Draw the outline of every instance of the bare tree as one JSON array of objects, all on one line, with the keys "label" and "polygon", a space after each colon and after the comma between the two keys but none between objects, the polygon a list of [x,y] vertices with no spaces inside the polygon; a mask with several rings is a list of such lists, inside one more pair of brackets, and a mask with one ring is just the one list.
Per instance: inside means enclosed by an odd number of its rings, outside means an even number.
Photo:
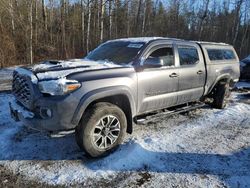
[{"label": "bare tree", "polygon": [[126,34],[128,38],[130,35],[130,9],[129,4],[130,6],[130,0],[127,0],[126,3],[126,8],[127,14],[126,15],[127,23],[126,21],[127,29]]},{"label": "bare tree", "polygon": [[201,40],[203,30],[203,26],[204,22],[207,17],[208,13],[208,9],[210,1],[211,0],[203,0],[203,6],[204,8],[202,12],[203,12],[203,13],[200,18],[200,22],[199,26],[198,33],[199,40]]},{"label": "bare tree", "polygon": [[87,53],[88,53],[90,49],[89,45],[90,41],[90,26],[91,22],[90,24],[91,18],[91,2],[92,1],[88,0],[88,13],[87,28],[87,34],[86,43],[86,47]]},{"label": "bare tree", "polygon": [[30,7],[29,11],[30,15],[29,13],[30,21],[30,38],[29,42],[30,40],[30,46],[29,44],[30,48],[30,64],[33,64],[33,0],[30,0]]},{"label": "bare tree", "polygon": [[241,58],[250,54],[250,16],[249,12],[250,4],[249,0],[224,0],[220,1],[214,0],[186,0],[182,1],[178,0],[169,0],[164,2],[163,0],[60,0],[59,3],[54,0],[0,0],[0,38],[1,60],[5,62],[0,62],[1,66],[6,66],[21,63],[19,64],[31,63],[45,59],[54,58],[69,58],[81,57],[99,44],[107,38],[111,39],[115,38],[135,36],[160,36],[175,37],[194,40],[205,40],[217,42],[224,42],[233,44]]},{"label": "bare tree", "polygon": [[135,29],[138,36],[138,28],[140,24],[140,20],[141,10],[142,0],[139,0],[138,8],[137,11],[136,24],[136,29]]},{"label": "bare tree", "polygon": [[241,16],[240,12],[242,4],[243,4],[243,0],[238,0],[236,1],[235,14],[234,20],[233,35],[233,45],[235,45],[238,35],[239,29],[240,24]]},{"label": "bare tree", "polygon": [[33,0],[35,1],[35,6],[34,4],[35,8],[35,48],[37,46],[38,40],[38,4],[37,0]]},{"label": "bare tree", "polygon": [[54,12],[53,14],[54,4],[53,6],[54,2],[53,0],[49,0],[50,8],[50,14],[49,15],[50,19],[49,17],[50,21],[50,42],[52,45],[53,41],[53,24]]},{"label": "bare tree", "polygon": [[[246,40],[249,30],[250,20],[248,20],[248,12],[249,14],[248,10],[249,8],[247,3],[245,7],[244,21],[245,29],[243,30],[243,34],[242,38],[239,53],[240,51],[240,55],[242,55],[242,52],[243,48],[246,44],[247,43]],[[250,6],[250,3],[249,4]]]},{"label": "bare tree", "polygon": [[147,4],[146,0],[144,0],[144,4],[143,7],[144,5],[143,12],[143,18],[142,21],[143,19],[142,28],[142,35],[145,35],[145,31],[146,17]]},{"label": "bare tree", "polygon": [[98,1],[100,0],[95,0],[95,5],[93,10],[97,10],[93,12],[94,14],[94,28],[95,32],[94,41],[99,42],[100,40],[100,36],[99,38],[100,32],[100,19],[101,9],[100,7],[102,4],[103,3]]},{"label": "bare tree", "polygon": [[115,13],[114,17],[115,15],[114,21],[115,19],[115,27],[114,25],[115,29],[115,38],[119,37],[118,36],[118,24],[121,24],[119,23],[118,22],[118,12],[120,7],[119,6],[120,0],[115,0],[115,4],[114,8],[116,9]]},{"label": "bare tree", "polygon": [[66,46],[66,38],[65,23],[65,16],[66,8],[66,4],[65,0],[61,0],[61,35],[62,33],[61,38],[62,38],[61,41],[62,52],[61,56],[64,57],[68,58],[66,57],[68,57]]},{"label": "bare tree", "polygon": [[85,1],[81,0],[81,32],[82,44],[82,48],[84,48],[85,44],[85,25],[84,20],[85,22],[84,7],[84,2]]},{"label": "bare tree", "polygon": [[100,27],[100,42],[103,42],[103,36],[104,30],[103,32],[104,28],[104,14],[105,4],[104,0],[101,0],[100,4],[101,2],[101,16],[100,20],[101,18]]},{"label": "bare tree", "polygon": [[14,35],[15,31],[15,28],[14,15],[13,1],[14,0],[10,0],[9,2],[10,10],[11,20],[12,32]]},{"label": "bare tree", "polygon": [[42,12],[44,25],[44,29],[47,31],[48,30],[47,27],[47,13],[46,9],[45,0],[42,0]]},{"label": "bare tree", "polygon": [[112,36],[112,0],[109,0],[109,38],[113,37]]}]

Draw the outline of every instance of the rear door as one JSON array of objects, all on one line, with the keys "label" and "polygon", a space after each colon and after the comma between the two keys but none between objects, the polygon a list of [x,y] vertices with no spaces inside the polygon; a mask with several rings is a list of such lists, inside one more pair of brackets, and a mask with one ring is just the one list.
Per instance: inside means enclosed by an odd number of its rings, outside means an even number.
[{"label": "rear door", "polygon": [[151,68],[145,68],[140,72],[137,73],[138,77],[138,114],[139,114],[155,110],[164,108],[175,105],[177,101],[178,83],[178,69],[176,66],[176,57],[172,42],[166,42],[166,44],[161,44],[151,45],[148,50],[145,51],[142,58],[142,67],[144,62],[147,58],[156,57],[160,57],[164,61],[164,65],[161,67],[155,68],[157,67]]},{"label": "rear door", "polygon": [[203,96],[204,90],[206,75],[205,63],[202,54],[200,47],[198,45],[191,43],[187,43],[177,42],[176,49],[177,49],[179,60],[178,58],[179,66],[179,84],[178,91],[179,89],[177,103],[181,104],[193,101],[198,100]]}]

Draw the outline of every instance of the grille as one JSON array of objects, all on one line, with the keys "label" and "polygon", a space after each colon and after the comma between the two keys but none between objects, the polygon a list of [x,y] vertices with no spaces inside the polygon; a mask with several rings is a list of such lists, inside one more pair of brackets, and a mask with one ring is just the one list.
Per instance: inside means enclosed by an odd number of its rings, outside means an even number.
[{"label": "grille", "polygon": [[18,72],[14,72],[13,74],[12,91],[12,92],[18,101],[24,105],[25,107],[29,108],[32,100],[30,85],[30,80],[26,77],[17,73]]}]

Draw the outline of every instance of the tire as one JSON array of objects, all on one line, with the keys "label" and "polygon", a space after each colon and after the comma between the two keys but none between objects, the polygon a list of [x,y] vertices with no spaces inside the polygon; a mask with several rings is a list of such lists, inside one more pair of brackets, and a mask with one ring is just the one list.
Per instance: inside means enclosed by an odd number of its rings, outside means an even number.
[{"label": "tire", "polygon": [[105,156],[109,154],[117,148],[119,144],[121,144],[123,140],[126,133],[127,127],[127,122],[126,117],[124,113],[118,106],[108,103],[101,102],[95,104],[84,113],[79,124],[76,128],[75,134],[77,143],[79,147],[85,151],[88,156],[94,157],[98,157]]},{"label": "tire", "polygon": [[220,83],[216,86],[213,96],[213,101],[212,105],[214,108],[223,109],[225,108],[227,104],[230,97],[231,92],[230,91],[229,83],[224,84],[220,84]]}]

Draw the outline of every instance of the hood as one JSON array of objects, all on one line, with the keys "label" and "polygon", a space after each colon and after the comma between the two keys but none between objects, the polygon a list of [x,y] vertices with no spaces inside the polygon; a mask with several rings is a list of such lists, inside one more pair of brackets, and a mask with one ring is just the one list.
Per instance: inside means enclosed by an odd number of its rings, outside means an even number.
[{"label": "hood", "polygon": [[92,61],[84,59],[71,59],[73,60],[59,61],[52,60],[48,61],[45,61],[39,64],[27,67],[27,69],[31,70],[36,76],[38,80],[62,78],[67,76],[73,73],[82,72],[92,70],[110,69],[115,68],[117,68],[128,67],[123,65],[119,65],[112,63],[104,61]]}]

